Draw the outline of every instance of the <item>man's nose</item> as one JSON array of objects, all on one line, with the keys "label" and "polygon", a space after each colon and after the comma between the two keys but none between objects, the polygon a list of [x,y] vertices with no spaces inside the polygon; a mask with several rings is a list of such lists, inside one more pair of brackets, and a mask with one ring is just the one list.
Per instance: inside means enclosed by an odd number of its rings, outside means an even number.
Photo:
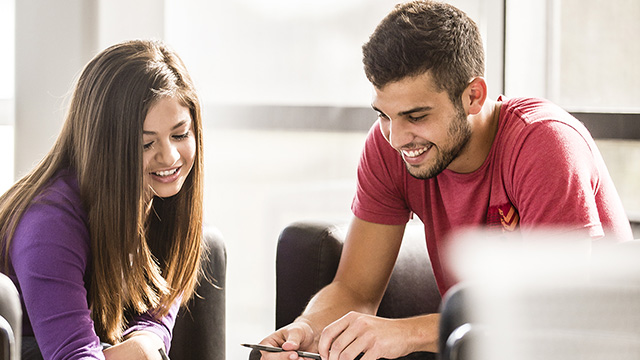
[{"label": "man's nose", "polygon": [[388,140],[393,148],[399,148],[412,142],[414,138],[414,136],[409,125],[406,121],[400,120],[389,120],[389,127]]}]

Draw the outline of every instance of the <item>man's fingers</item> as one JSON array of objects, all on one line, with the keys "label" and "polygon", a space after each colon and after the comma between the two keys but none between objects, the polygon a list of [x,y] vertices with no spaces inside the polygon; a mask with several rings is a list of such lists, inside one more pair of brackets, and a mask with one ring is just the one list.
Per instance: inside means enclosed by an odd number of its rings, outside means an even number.
[{"label": "man's fingers", "polygon": [[357,326],[354,326],[354,322],[350,322],[348,327],[336,337],[330,347],[329,354],[329,358],[330,360],[346,358],[349,359],[354,359],[367,348],[368,342],[366,338],[366,334],[364,334],[359,330]]},{"label": "man's fingers", "polygon": [[308,341],[310,337],[312,338],[311,328],[307,324],[303,323],[297,323],[296,325],[288,328],[285,334],[286,340],[282,345],[283,349],[288,351],[295,350],[300,350],[302,346],[309,346]]},{"label": "man's fingers", "polygon": [[282,346],[282,348],[287,351],[291,351],[298,350],[300,347],[300,342],[296,340],[288,339]]},{"label": "man's fingers", "polygon": [[349,325],[349,321],[344,317],[335,321],[323,329],[318,345],[318,351],[321,356],[326,359],[329,358],[329,352],[334,346],[335,339],[343,333],[345,329],[347,329]]}]

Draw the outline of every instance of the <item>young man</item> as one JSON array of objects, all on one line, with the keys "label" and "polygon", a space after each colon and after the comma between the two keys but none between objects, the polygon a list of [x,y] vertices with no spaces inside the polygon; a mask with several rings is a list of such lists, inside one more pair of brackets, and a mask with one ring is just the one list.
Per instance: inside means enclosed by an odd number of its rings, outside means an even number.
[{"label": "young man", "polygon": [[[440,292],[444,294],[456,282],[443,255],[448,237],[454,230],[473,226],[496,227],[525,234],[535,228],[542,227],[574,231],[593,238],[632,239],[631,230],[618,196],[594,141],[581,123],[555,105],[541,99],[488,99],[484,73],[484,54],[478,28],[464,13],[450,5],[427,1],[417,1],[398,6],[382,21],[363,48],[365,71],[375,90],[372,106],[379,114],[378,120],[369,133],[358,169],[358,187],[352,207],[355,216],[347,235],[337,275],[332,283],[320,291],[297,320],[264,339],[262,343],[293,350],[318,351],[325,360],[352,359],[364,352],[362,360],[399,357],[417,351],[437,351],[439,314],[431,314],[405,319],[384,319],[375,316],[401,244],[405,224],[412,214],[419,216],[425,227],[427,246]],[[297,359],[295,352],[264,354],[264,359]]]}]

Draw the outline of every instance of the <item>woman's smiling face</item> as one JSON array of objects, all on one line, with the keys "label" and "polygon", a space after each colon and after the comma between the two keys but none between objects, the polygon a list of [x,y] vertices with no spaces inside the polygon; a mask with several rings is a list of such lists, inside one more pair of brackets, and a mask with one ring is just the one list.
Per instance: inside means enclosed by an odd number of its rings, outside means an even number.
[{"label": "woman's smiling face", "polygon": [[192,120],[189,109],[181,104],[176,97],[165,97],[158,100],[149,110],[145,118],[143,128],[143,162],[145,193],[149,200],[152,196],[167,197],[176,195],[181,189],[193,166],[196,153],[196,142],[192,126]]}]

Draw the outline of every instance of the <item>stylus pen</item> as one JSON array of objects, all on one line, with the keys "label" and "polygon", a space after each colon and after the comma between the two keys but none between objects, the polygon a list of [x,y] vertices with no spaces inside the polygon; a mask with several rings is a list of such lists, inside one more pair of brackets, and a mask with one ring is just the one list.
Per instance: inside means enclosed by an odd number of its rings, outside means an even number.
[{"label": "stylus pen", "polygon": [[[243,346],[258,350],[270,352],[283,352],[287,350],[285,350],[279,347],[275,347],[259,344],[240,344]],[[302,351],[295,351],[300,357],[309,358],[319,360],[321,360],[320,354]],[[365,353],[361,353],[353,360],[360,360]]]},{"label": "stylus pen", "polygon": [[170,360],[166,353],[165,352],[163,348],[159,348],[158,350],[161,356],[162,360]]},{"label": "stylus pen", "polygon": [[[265,345],[257,344],[240,344],[243,346],[262,351],[273,352],[280,352],[287,351],[279,347],[274,347]],[[302,351],[294,351],[301,357],[310,358],[312,359],[321,360],[320,354],[308,352]]]}]

